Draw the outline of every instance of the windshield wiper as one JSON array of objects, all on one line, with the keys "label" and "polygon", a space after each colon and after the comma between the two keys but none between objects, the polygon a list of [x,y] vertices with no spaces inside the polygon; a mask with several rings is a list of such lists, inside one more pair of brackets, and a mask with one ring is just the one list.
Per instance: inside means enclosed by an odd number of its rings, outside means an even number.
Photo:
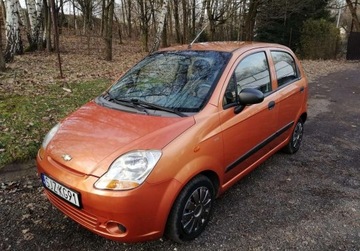
[{"label": "windshield wiper", "polygon": [[136,99],[130,99],[116,98],[108,91],[105,92],[108,98],[108,101],[111,101],[117,104],[118,104],[134,108],[141,112],[143,112],[147,114],[149,114],[149,112],[144,108],[147,108],[168,112],[175,114],[181,117],[187,117],[187,115],[175,109],[165,107],[150,103],[147,102],[142,100]]},{"label": "windshield wiper", "polygon": [[163,111],[172,113],[177,115],[181,117],[187,117],[187,115],[175,109],[165,107],[161,106],[151,103],[149,103],[145,101],[137,99],[131,99],[131,101],[133,104],[140,105],[143,107],[146,107],[151,109]]},{"label": "windshield wiper", "polygon": [[134,108],[139,111],[147,114],[148,116],[149,112],[143,107],[140,107],[138,104],[134,103],[131,99],[127,99],[117,98],[112,95],[109,91],[104,92],[106,93],[108,97],[108,101],[113,102],[117,104],[129,107]]}]

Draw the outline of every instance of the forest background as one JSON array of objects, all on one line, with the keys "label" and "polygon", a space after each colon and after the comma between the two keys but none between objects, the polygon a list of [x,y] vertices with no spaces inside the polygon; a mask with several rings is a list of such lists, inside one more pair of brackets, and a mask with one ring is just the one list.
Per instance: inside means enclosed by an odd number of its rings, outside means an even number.
[{"label": "forest background", "polygon": [[0,168],[10,163],[33,159],[44,135],[51,127],[64,116],[106,89],[112,81],[145,55],[169,45],[190,43],[203,30],[197,41],[219,41],[223,40],[275,42],[289,46],[303,59],[340,59],[345,55],[347,38],[350,32],[360,32],[360,26],[357,9],[358,0],[350,0],[135,0],[20,0],[0,0]]}]

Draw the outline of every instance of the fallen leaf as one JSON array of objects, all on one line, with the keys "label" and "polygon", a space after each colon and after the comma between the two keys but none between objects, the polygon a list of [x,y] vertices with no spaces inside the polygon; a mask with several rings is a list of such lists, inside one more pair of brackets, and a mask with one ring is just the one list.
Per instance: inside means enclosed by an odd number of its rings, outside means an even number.
[{"label": "fallen leaf", "polygon": [[24,234],[28,233],[30,230],[31,229],[23,229],[22,232]]},{"label": "fallen leaf", "polygon": [[33,239],[34,238],[34,234],[30,233],[26,233],[25,235],[24,233],[24,239],[28,241]]},{"label": "fallen leaf", "polygon": [[[29,214],[25,214],[22,216],[22,220],[28,219],[31,215]],[[27,229],[26,228],[26,230],[27,230]],[[24,230],[23,229],[23,231],[24,231]]]}]

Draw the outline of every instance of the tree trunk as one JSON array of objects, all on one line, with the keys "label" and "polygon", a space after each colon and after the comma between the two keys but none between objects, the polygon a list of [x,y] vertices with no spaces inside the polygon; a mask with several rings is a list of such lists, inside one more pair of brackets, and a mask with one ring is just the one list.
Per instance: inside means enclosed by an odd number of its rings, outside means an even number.
[{"label": "tree trunk", "polygon": [[176,43],[180,43],[181,41],[180,29],[179,12],[177,0],[175,0],[174,3],[174,15],[175,27],[176,39]]},{"label": "tree trunk", "polygon": [[116,23],[117,21],[117,26],[118,30],[117,28],[119,40],[119,44],[123,44],[122,35],[123,37],[121,29],[121,23],[115,12],[114,11],[114,16]]},{"label": "tree trunk", "polygon": [[168,7],[168,0],[164,0],[162,4],[161,8],[156,9],[154,15],[155,16],[157,25],[156,28],[155,40],[152,48],[150,52],[153,52],[159,49],[163,31],[164,29],[164,24],[165,24]]},{"label": "tree trunk", "polygon": [[114,7],[115,3],[114,0],[103,0],[105,3],[105,16],[104,14],[105,20],[105,35],[104,39],[106,48],[105,51],[105,60],[110,61],[112,60],[112,31],[113,23]]},{"label": "tree trunk", "polygon": [[52,23],[53,23],[54,35],[54,41],[55,49],[57,54],[60,77],[61,78],[63,78],[62,65],[60,55],[59,40],[58,25],[57,27],[58,22],[57,21],[57,14],[55,8],[55,0],[50,0]]},{"label": "tree trunk", "polygon": [[81,10],[83,14],[84,22],[83,29],[83,33],[87,35],[92,28],[92,18],[93,14],[94,2],[89,0],[87,0],[82,2],[81,8]]},{"label": "tree trunk", "polygon": [[192,30],[191,34],[194,39],[196,35],[196,0],[193,0],[192,3]]},{"label": "tree trunk", "polygon": [[20,33],[19,18],[19,10],[20,8],[18,0],[5,0],[6,12],[6,44],[5,53],[4,57],[6,62],[10,62],[14,60],[14,55],[18,55],[23,54],[23,46]]},{"label": "tree trunk", "polygon": [[250,41],[252,41],[254,36],[254,34],[255,22],[258,11],[258,7],[260,6],[261,2],[261,0],[251,0],[249,5],[249,9],[247,14],[245,18],[244,27],[244,36],[245,40]]},{"label": "tree trunk", "polygon": [[2,14],[2,20],[1,22],[0,20],[0,24],[3,20],[4,25],[6,22],[6,11],[5,2],[2,0],[0,0],[0,3],[2,11],[0,14],[1,16]]},{"label": "tree trunk", "polygon": [[[173,29],[174,24],[173,23],[173,14],[172,10],[173,10],[172,6],[172,2],[173,1],[169,0],[168,8],[167,21],[165,23],[167,30],[166,29],[166,34],[167,38],[166,41],[168,41],[168,36],[170,36],[172,38],[174,34]],[[168,45],[168,42],[167,43]]]},{"label": "tree trunk", "polygon": [[73,17],[74,23],[75,35],[79,33],[77,32],[78,30],[77,20],[76,15],[76,10],[74,2],[73,5]]},{"label": "tree trunk", "polygon": [[132,34],[132,17],[131,13],[132,9],[132,1],[130,0],[128,0],[128,7],[127,5],[128,9],[127,21],[128,25],[128,37],[131,38]]},{"label": "tree trunk", "polygon": [[165,17],[164,21],[164,25],[162,35],[161,41],[162,45],[161,45],[164,49],[164,47],[168,47],[168,25],[167,23],[170,16],[169,11],[168,13]]},{"label": "tree trunk", "polygon": [[43,1],[44,7],[44,12],[45,26],[46,28],[44,36],[45,36],[46,44],[46,49],[49,53],[52,49],[51,36],[51,20],[50,9],[48,5],[46,0]]},{"label": "tree trunk", "polygon": [[[127,18],[126,2],[125,0],[121,0],[121,10],[122,14],[121,17],[119,15],[119,19],[118,21],[120,24],[120,18],[123,18],[122,19],[122,23],[124,24],[124,28],[125,26],[128,27],[127,25],[126,16]],[[115,19],[116,17],[116,13],[114,13]],[[122,41],[121,42],[122,44]]]},{"label": "tree trunk", "polygon": [[354,6],[351,0],[346,0],[346,2],[349,8],[350,12],[352,16],[352,18],[353,24],[355,28],[355,32],[360,32],[360,22],[356,12],[356,7],[358,6]]},{"label": "tree trunk", "polygon": [[138,5],[140,9],[140,18],[139,16],[140,22],[141,36],[142,46],[144,51],[147,52],[149,51],[148,47],[149,33],[149,25],[148,25],[151,15],[150,17],[148,13],[149,11],[148,0],[137,0]]},{"label": "tree trunk", "polygon": [[206,3],[206,10],[209,22],[210,36],[210,41],[214,41],[215,37],[216,26],[215,21],[214,12],[216,12],[212,10],[213,6],[212,7],[213,3],[209,0],[207,0]]},{"label": "tree trunk", "polygon": [[102,36],[104,35],[105,23],[106,22],[105,19],[105,15],[106,1],[104,0],[102,2],[102,9],[101,22],[100,35]]},{"label": "tree trunk", "polygon": [[31,51],[41,48],[42,40],[42,32],[41,32],[43,17],[43,11],[42,13],[43,5],[43,1],[41,0],[37,0],[35,3],[35,0],[27,0],[28,18],[29,18],[30,30],[28,36],[29,44],[29,48],[27,48]]},{"label": "tree trunk", "polygon": [[241,13],[239,17],[240,17],[239,26],[239,32],[238,36],[239,36],[238,40],[240,41],[244,40],[244,36],[242,36],[246,33],[244,32],[245,24],[245,15],[246,5],[246,1],[244,1],[242,5],[241,10],[242,10]]},{"label": "tree trunk", "polygon": [[3,53],[2,37],[2,29],[3,19],[2,15],[3,17],[3,12],[0,12],[0,72],[1,72],[5,71],[6,67],[5,61],[2,51]]},{"label": "tree trunk", "polygon": [[203,0],[202,3],[201,11],[200,14],[199,25],[198,29],[201,30],[204,25],[205,16],[205,12],[207,4],[207,0]]},{"label": "tree trunk", "polygon": [[[66,22],[66,16],[64,12],[64,0],[60,0],[60,9],[61,11],[59,17],[59,21],[58,21],[60,29],[60,33],[61,35],[61,31],[64,26],[64,25]],[[66,0],[65,1],[66,3]]]},{"label": "tree trunk", "polygon": [[184,45],[187,42],[188,36],[187,37],[188,31],[188,19],[187,4],[187,0],[182,0],[182,4],[183,18],[183,28],[182,41],[181,41]]}]

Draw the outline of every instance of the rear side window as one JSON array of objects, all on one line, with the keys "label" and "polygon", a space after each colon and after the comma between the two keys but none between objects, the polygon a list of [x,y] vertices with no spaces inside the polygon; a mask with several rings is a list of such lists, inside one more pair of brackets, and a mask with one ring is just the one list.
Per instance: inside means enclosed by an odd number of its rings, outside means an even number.
[{"label": "rear side window", "polygon": [[273,51],[271,52],[272,60],[273,58],[277,78],[278,86],[281,86],[287,84],[291,82],[299,77],[296,65],[294,60],[292,56],[289,54],[285,52],[279,51]]}]

